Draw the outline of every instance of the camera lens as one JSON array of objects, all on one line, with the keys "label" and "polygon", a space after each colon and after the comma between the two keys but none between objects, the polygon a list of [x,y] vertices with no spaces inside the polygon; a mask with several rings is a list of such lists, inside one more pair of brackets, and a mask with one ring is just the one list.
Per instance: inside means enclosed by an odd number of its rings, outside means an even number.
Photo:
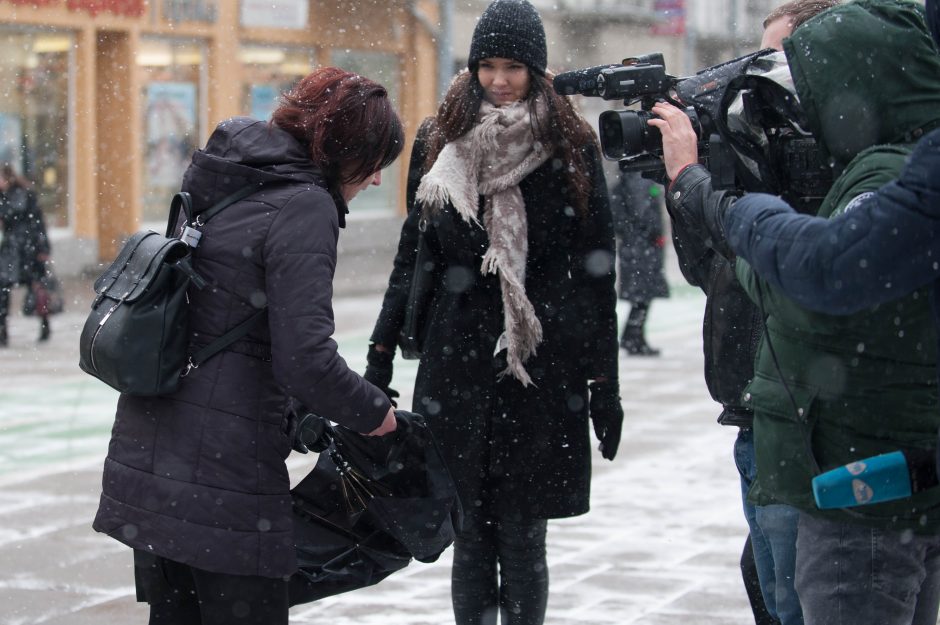
[{"label": "camera lens", "polygon": [[622,111],[606,111],[600,114],[599,123],[599,128],[601,145],[604,156],[609,159],[616,160],[621,158],[625,155],[624,148],[624,137],[622,129],[621,118]]},{"label": "camera lens", "polygon": [[629,154],[651,151],[657,147],[657,143],[652,135],[656,129],[648,125],[646,122],[654,116],[650,112],[641,110],[641,111],[632,112],[628,111],[629,115],[625,115],[622,121],[623,127],[624,142]]},{"label": "camera lens", "polygon": [[658,151],[661,147],[661,138],[655,128],[649,126],[646,122],[654,116],[646,110],[638,111],[606,111],[600,115],[599,124],[601,144],[605,157],[615,160],[638,155],[643,153]]}]

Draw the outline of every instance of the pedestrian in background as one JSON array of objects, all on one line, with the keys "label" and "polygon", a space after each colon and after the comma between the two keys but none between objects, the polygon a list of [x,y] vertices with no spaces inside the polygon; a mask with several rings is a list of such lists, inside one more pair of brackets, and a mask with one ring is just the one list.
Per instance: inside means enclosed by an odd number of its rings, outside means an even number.
[{"label": "pedestrian in background", "polygon": [[347,367],[333,340],[332,288],[340,227],[344,227],[347,203],[369,184],[380,184],[382,170],[397,158],[403,147],[402,127],[383,86],[355,74],[329,67],[315,70],[287,93],[269,123],[240,117],[220,122],[203,150],[197,151],[183,179],[182,190],[191,194],[196,214],[249,186],[258,186],[257,192],[232,204],[203,228],[198,247],[193,249],[194,265],[212,288],[190,289],[190,338],[194,349],[205,346],[267,305],[267,315],[246,336],[187,374],[173,395],[150,397],[120,395],[103,477],[103,491],[93,528],[133,548],[138,596],[150,603],[151,623],[286,625],[288,621],[288,579],[297,568],[286,462],[297,427],[287,411],[290,396],[313,411],[358,432],[380,435],[396,429],[394,413],[387,396]]},{"label": "pedestrian in background", "polygon": [[619,444],[622,410],[619,398],[613,227],[595,134],[568,99],[555,93],[546,74],[547,51],[542,20],[531,4],[522,0],[496,0],[482,14],[472,38],[467,69],[452,82],[436,117],[423,123],[413,147],[409,177],[409,214],[403,226],[398,252],[369,350],[366,378],[390,391],[393,356],[403,322],[414,270],[420,232],[436,264],[434,296],[428,307],[423,352],[416,379],[413,410],[425,416],[454,475],[467,518],[455,544],[452,584],[453,607],[458,625],[541,625],[549,595],[545,546],[547,519],[576,516],[588,512],[591,468],[590,415],[605,458],[613,459]]},{"label": "pedestrian in background", "polygon": [[[31,288],[45,278],[51,251],[43,216],[31,181],[17,174],[10,163],[4,163],[0,168],[0,254],[0,347],[8,346],[9,336],[7,322],[11,292],[15,286],[22,285]],[[40,319],[40,330],[38,341],[46,341],[50,338],[49,310],[36,311]]]},{"label": "pedestrian in background", "polygon": [[661,186],[643,177],[637,172],[619,172],[610,185],[610,200],[618,246],[617,253],[619,264],[619,298],[630,302],[631,308],[618,343],[629,355],[648,356],[658,356],[660,351],[651,347],[646,341],[645,330],[650,304],[653,299],[669,297],[669,291],[664,272],[664,256],[665,234],[660,199],[662,192]]}]

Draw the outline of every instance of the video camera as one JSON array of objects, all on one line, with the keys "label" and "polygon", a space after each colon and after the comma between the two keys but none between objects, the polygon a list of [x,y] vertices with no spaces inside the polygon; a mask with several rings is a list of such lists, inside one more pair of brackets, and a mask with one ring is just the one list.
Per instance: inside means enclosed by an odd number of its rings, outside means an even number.
[{"label": "video camera", "polygon": [[623,171],[640,171],[647,178],[663,180],[662,136],[658,129],[646,123],[655,115],[650,110],[657,101],[664,100],[680,108],[688,115],[697,134],[699,159],[712,173],[713,188],[779,194],[794,206],[809,209],[818,205],[832,184],[832,174],[810,133],[794,93],[770,77],[774,68],[786,63],[784,55],[773,50],[763,50],[702,70],[692,77],[679,78],[666,74],[663,54],[656,53],[624,59],[622,63],[586,68],[560,74],[552,81],[555,91],[564,95],[577,94],[609,100],[622,100],[627,107],[639,104],[639,110],[610,110],[600,114],[599,127],[602,150],[606,158],[618,161]]}]

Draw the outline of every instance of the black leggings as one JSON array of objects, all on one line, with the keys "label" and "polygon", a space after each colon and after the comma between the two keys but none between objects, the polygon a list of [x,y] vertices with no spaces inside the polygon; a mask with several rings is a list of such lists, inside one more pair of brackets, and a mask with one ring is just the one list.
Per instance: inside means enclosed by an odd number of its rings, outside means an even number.
[{"label": "black leggings", "polygon": [[632,304],[624,330],[626,333],[628,328],[638,328],[642,329],[645,325],[649,309],[650,303],[649,301],[642,301],[638,302],[632,302]]},{"label": "black leggings", "polygon": [[288,585],[286,580],[254,576],[242,576],[210,572],[135,550],[135,571],[139,599],[150,603],[150,625],[288,625]]},{"label": "black leggings", "polygon": [[548,593],[548,574],[545,543],[547,522],[543,520],[512,522],[501,520],[476,519],[468,519],[459,537],[455,540],[452,575],[452,601],[457,625],[496,625],[498,613],[503,625],[540,625],[544,622]]},{"label": "black leggings", "polygon": [[0,284],[0,325],[5,324],[9,309],[9,304],[11,296],[11,292],[14,286],[15,285],[3,283],[4,284]]}]

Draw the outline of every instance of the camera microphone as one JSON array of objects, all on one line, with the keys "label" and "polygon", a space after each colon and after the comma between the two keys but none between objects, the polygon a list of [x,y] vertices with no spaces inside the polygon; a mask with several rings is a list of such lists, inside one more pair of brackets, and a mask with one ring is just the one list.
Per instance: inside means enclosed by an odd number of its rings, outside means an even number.
[{"label": "camera microphone", "polygon": [[906,452],[897,451],[856,461],[818,475],[812,479],[813,492],[818,508],[823,509],[844,508],[878,503],[907,497],[939,485],[937,467],[938,459],[936,450],[911,450]]},{"label": "camera microphone", "polygon": [[562,73],[553,78],[553,87],[556,92],[562,95],[569,95],[578,94],[593,97],[602,96],[601,90],[604,84],[598,78],[604,70],[623,67],[621,64],[608,64],[594,67],[580,69]]}]

